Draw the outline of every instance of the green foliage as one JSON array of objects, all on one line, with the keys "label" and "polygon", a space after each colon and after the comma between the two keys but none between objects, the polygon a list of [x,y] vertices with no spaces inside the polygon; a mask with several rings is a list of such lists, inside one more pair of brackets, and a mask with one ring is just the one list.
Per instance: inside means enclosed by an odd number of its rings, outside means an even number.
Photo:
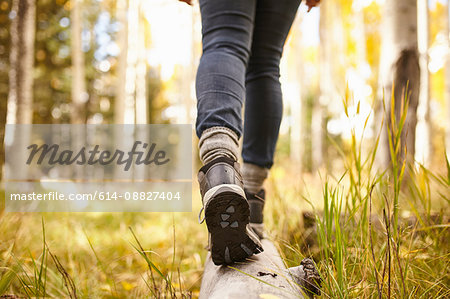
[{"label": "green foliage", "polygon": [[[448,254],[450,235],[448,221],[449,188],[448,171],[437,174],[422,166],[409,165],[409,179],[401,182],[406,167],[404,162],[393,161],[393,172],[380,172],[375,169],[374,163],[379,137],[372,145],[372,149],[366,153],[362,152],[363,137],[359,143],[357,137],[353,132],[349,151],[338,148],[342,155],[345,165],[342,176],[336,179],[330,174],[324,178],[322,193],[323,204],[320,208],[316,197],[310,195],[311,184],[306,185],[303,197],[307,200],[315,212],[316,227],[313,233],[316,237],[309,237],[310,230],[298,232],[301,221],[288,221],[286,217],[271,216],[275,218],[275,227],[288,227],[282,230],[276,229],[277,238],[286,240],[286,259],[290,265],[297,265],[305,255],[313,255],[318,265],[324,282],[323,291],[326,297],[339,298],[447,298],[450,294],[448,267],[450,260]],[[283,190],[292,188],[284,179],[280,181],[275,177],[275,185],[280,186],[282,181],[287,186],[278,188],[275,208],[291,215],[297,211],[292,208],[299,204],[297,199],[281,195],[287,193]],[[407,108],[403,109],[398,120],[393,120],[390,126],[391,154],[396,159],[399,154],[399,136],[402,130]],[[344,109],[347,114],[351,99],[347,97],[344,101]]]},{"label": "green foliage", "polygon": [[[70,72],[71,63],[70,46],[70,27],[66,25],[61,27],[61,20],[69,20],[70,14],[68,7],[69,1],[51,1],[45,0],[36,2],[36,22],[35,45],[35,54],[34,71],[35,73],[33,101],[33,123],[53,123],[52,112],[54,108],[64,104],[67,106],[71,99],[70,94],[71,79]],[[68,122],[68,115],[62,115],[62,122]]]}]

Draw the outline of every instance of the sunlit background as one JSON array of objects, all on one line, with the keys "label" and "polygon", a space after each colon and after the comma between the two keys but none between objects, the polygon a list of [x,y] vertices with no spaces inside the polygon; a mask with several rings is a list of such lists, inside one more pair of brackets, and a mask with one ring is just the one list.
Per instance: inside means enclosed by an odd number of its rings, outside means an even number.
[{"label": "sunlit background", "polygon": [[[302,256],[313,256],[329,280],[324,292],[329,297],[376,298],[375,266],[386,283],[386,241],[381,218],[393,205],[400,206],[400,217],[417,225],[404,230],[399,260],[410,267],[405,273],[409,297],[446,298],[450,295],[448,273],[448,218],[449,179],[445,151],[450,149],[450,93],[449,0],[418,0],[417,35],[421,83],[416,126],[408,131],[416,134],[413,174],[402,188],[391,171],[375,177],[387,169],[383,161],[370,162],[379,136],[387,115],[383,109],[383,94],[388,107],[391,98],[384,72],[389,69],[393,53],[385,50],[394,44],[385,7],[397,0],[322,0],[321,6],[308,13],[306,5],[302,3],[285,45],[281,66],[284,112],[274,165],[266,185],[268,192],[265,219],[269,234],[278,242],[288,265],[298,265]],[[195,76],[201,53],[201,19],[197,1],[192,7],[175,0],[0,0],[0,144],[3,149],[4,123],[60,124],[65,123],[110,124],[121,123],[194,124],[196,115]],[[154,292],[167,291],[167,277],[176,278],[171,282],[180,294],[198,295],[205,257],[206,228],[197,224],[197,213],[201,206],[197,184],[193,182],[193,213],[128,213],[32,214],[4,213],[2,191],[0,201],[0,295],[15,292],[24,297],[68,297],[66,288],[45,250],[53,250],[75,281],[80,298],[158,297]],[[312,219],[321,220],[328,201],[344,207],[336,213],[333,229],[340,224],[346,245],[340,271],[335,251],[324,257],[328,250],[337,250],[335,231],[319,244],[316,230],[304,227],[305,211],[314,211]],[[13,7],[19,2],[35,3],[35,16],[25,16],[31,22],[20,32],[15,32],[13,24],[20,17]],[[148,265],[136,249],[137,245],[134,233],[165,276],[152,281]],[[46,290],[35,280],[37,265],[47,258],[53,272]],[[373,216],[379,221],[374,233],[376,261],[372,263],[368,235],[368,221]],[[393,268],[393,297],[408,297],[401,293],[399,267]],[[200,165],[193,131],[194,149],[194,174]],[[386,151],[386,140],[380,139],[379,152]],[[23,38],[21,46],[12,41],[19,36]],[[0,170],[3,166],[4,150],[0,154]],[[11,54],[21,52],[19,62]],[[29,82],[20,87],[10,82]],[[21,67],[25,70],[16,78],[17,72]],[[44,229],[47,238],[43,246]]]},{"label": "sunlit background", "polygon": [[[193,123],[196,115],[195,102],[195,75],[201,52],[201,21],[197,2],[192,7],[174,0],[155,0],[79,1],[80,12],[78,16],[81,52],[77,54],[71,46],[73,31],[71,11],[71,2],[63,0],[50,1],[45,0],[37,2],[35,44],[35,65],[33,95],[33,123],[70,123],[72,91],[78,87],[78,100],[84,108],[82,117],[88,123]],[[302,3],[288,38],[283,56],[281,81],[284,95],[284,116],[281,128],[282,152],[299,162],[303,169],[310,171],[321,166],[332,147],[327,140],[331,138],[339,142],[347,142],[353,129],[358,137],[373,138],[377,136],[381,118],[376,116],[380,106],[380,56],[382,40],[383,0],[365,0],[343,1],[330,3],[330,12],[321,27],[320,8],[306,14],[307,7]],[[428,165],[438,165],[444,159],[431,153],[442,150],[448,115],[448,106],[445,99],[445,65],[448,55],[447,0],[429,0],[428,5],[428,46],[424,51],[429,79],[426,114],[432,133],[427,144],[418,143],[416,153],[417,160]],[[0,47],[1,79],[0,92],[4,112],[8,93],[8,67],[11,42],[8,28],[16,13],[11,10],[12,2],[3,0],[0,4]],[[347,93],[354,101],[349,107],[350,119],[344,112],[342,101]],[[82,61],[75,70],[71,62],[73,55],[81,55]],[[75,72],[82,74],[82,83],[72,84]],[[311,148],[322,147],[322,155],[314,158]],[[327,47],[333,54],[332,58],[323,53]],[[322,132],[318,141],[314,132]],[[364,125],[368,116],[369,120],[363,134]],[[320,117],[319,129],[314,125]],[[356,111],[358,101],[360,108]],[[418,127],[419,140],[421,132]]]}]

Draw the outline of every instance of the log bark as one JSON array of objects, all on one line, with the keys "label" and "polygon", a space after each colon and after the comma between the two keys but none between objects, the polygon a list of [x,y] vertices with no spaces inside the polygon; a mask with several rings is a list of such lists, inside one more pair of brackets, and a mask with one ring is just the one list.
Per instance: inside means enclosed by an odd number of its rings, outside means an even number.
[{"label": "log bark", "polygon": [[200,292],[200,298],[218,298],[222,299],[229,298],[268,298],[274,296],[281,298],[313,298],[314,294],[320,295],[320,284],[321,280],[312,260],[308,259],[303,260],[300,266],[287,269],[284,264],[272,242],[267,239],[262,240],[264,252],[254,256],[246,262],[236,264],[229,266],[215,266],[211,259],[209,253],[206,262]]}]

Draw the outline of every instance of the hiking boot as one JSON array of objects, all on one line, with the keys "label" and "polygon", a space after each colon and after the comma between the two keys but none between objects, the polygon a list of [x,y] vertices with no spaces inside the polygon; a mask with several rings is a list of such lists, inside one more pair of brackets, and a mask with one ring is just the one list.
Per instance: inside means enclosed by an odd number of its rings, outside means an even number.
[{"label": "hiking boot", "polygon": [[250,226],[260,239],[266,238],[265,237],[263,219],[263,212],[265,200],[265,190],[261,189],[258,193],[253,193],[245,190],[246,197],[248,201],[250,209]]},{"label": "hiking boot", "polygon": [[250,213],[249,204],[245,196],[243,185],[242,177],[239,170],[239,163],[227,157],[221,157],[212,161],[201,168],[198,174],[198,178],[205,216],[200,222],[201,224],[205,219],[210,236],[209,244],[212,259],[215,265],[231,264],[235,262],[243,261],[247,258],[263,251],[262,246],[258,237],[252,230],[249,225],[249,219]]}]

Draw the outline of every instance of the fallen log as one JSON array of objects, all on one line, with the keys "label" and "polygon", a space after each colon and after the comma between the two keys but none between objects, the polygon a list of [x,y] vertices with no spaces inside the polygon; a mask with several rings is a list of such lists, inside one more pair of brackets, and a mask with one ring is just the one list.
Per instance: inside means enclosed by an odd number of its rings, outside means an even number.
[{"label": "fallen log", "polygon": [[206,262],[200,290],[200,299],[219,298],[250,298],[313,298],[314,295],[320,295],[320,285],[321,279],[311,259],[304,259],[299,266],[286,269],[284,264],[273,243],[266,239],[262,240],[264,252],[252,257],[247,261],[242,263],[238,263],[228,266],[215,266],[211,259],[209,253]]}]

